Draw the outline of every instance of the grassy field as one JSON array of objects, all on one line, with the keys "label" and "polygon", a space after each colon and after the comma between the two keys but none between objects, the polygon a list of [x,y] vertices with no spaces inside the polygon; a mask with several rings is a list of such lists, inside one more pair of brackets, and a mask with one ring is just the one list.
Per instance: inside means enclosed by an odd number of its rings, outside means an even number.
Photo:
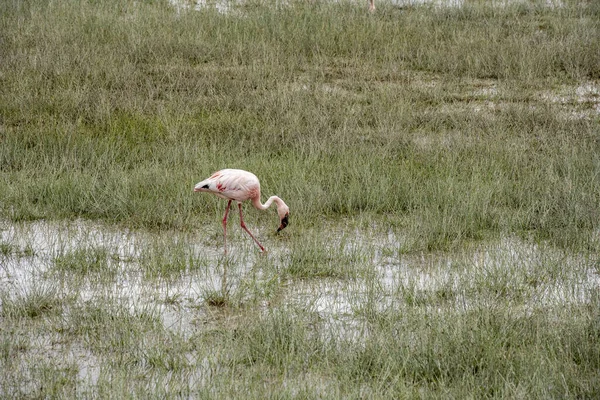
[{"label": "grassy field", "polygon": [[[0,6],[0,398],[595,398],[600,396],[600,94],[600,6],[593,1],[466,1],[461,6],[397,5],[377,1],[377,12],[369,14],[365,3],[240,1],[221,13],[214,6],[181,8],[164,1],[8,1]],[[261,256],[231,216],[231,255],[223,257],[221,220],[226,202],[213,196],[192,193],[193,185],[223,167],[248,169],[261,179],[263,198],[277,193],[291,208],[291,226],[276,236],[276,213],[246,209],[245,220],[270,252]]]}]

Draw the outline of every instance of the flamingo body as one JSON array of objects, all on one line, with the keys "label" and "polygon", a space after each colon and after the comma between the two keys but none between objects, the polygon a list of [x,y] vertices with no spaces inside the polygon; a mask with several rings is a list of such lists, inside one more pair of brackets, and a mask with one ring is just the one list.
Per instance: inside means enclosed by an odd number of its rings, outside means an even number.
[{"label": "flamingo body", "polygon": [[232,201],[237,201],[239,210],[241,226],[252,238],[264,253],[265,250],[261,243],[255,238],[245,225],[242,214],[242,201],[250,200],[255,208],[262,210],[266,210],[273,202],[276,204],[278,215],[280,219],[280,225],[277,231],[284,229],[289,224],[289,208],[278,196],[272,196],[262,205],[260,201],[260,183],[257,177],[252,173],[247,171],[236,169],[224,169],[214,173],[208,178],[195,185],[194,192],[206,192],[211,193],[228,201],[228,203],[223,220],[225,251],[227,254],[226,237],[226,224],[229,211]]},{"label": "flamingo body", "polygon": [[260,195],[260,184],[258,179],[254,174],[247,171],[234,169],[224,169],[214,173],[207,179],[195,185],[194,192],[208,192],[228,200],[234,200],[238,202],[242,202],[249,199]]}]

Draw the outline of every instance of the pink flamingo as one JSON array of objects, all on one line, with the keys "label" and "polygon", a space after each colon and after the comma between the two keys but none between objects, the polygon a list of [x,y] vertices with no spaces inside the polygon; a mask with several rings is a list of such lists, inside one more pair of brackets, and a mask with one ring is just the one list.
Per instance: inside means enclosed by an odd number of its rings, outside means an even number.
[{"label": "pink flamingo", "polygon": [[226,225],[231,202],[235,200],[238,204],[240,216],[241,226],[250,236],[264,253],[265,249],[248,229],[243,221],[242,210],[242,202],[249,199],[254,207],[261,210],[266,210],[274,202],[277,207],[277,211],[280,221],[280,225],[277,230],[278,232],[285,228],[289,222],[289,207],[285,204],[283,200],[276,196],[272,196],[262,205],[260,201],[260,184],[258,178],[253,174],[247,171],[236,169],[224,169],[214,173],[207,179],[202,181],[195,185],[194,192],[209,192],[227,200],[228,202],[222,222],[224,233],[224,246],[225,254],[227,254]]}]

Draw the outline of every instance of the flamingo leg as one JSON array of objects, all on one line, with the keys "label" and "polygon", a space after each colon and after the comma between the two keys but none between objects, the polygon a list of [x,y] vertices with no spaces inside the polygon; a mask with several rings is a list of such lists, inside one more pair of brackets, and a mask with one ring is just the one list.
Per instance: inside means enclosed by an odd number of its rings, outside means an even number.
[{"label": "flamingo leg", "polygon": [[245,224],[243,220],[242,211],[242,204],[240,203],[238,203],[239,212],[240,216],[241,226],[250,236],[260,248],[262,252],[265,252],[265,250],[263,246],[261,244],[252,234],[248,229]]},{"label": "flamingo leg", "polygon": [[224,231],[224,253],[227,254],[227,250],[226,229],[227,219],[230,208],[230,207],[232,200],[229,200],[226,208],[224,218],[223,217],[222,223]]}]

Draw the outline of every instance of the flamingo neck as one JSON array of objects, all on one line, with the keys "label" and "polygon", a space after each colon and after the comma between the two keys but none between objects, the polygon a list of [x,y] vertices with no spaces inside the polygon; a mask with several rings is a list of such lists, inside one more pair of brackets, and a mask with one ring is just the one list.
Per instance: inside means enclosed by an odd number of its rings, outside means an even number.
[{"label": "flamingo neck", "polygon": [[276,196],[272,196],[268,198],[268,200],[263,204],[261,204],[260,201],[259,197],[252,199],[252,203],[254,207],[261,210],[265,210],[269,208],[273,202],[276,204],[277,208],[278,208],[285,204],[282,199]]}]

